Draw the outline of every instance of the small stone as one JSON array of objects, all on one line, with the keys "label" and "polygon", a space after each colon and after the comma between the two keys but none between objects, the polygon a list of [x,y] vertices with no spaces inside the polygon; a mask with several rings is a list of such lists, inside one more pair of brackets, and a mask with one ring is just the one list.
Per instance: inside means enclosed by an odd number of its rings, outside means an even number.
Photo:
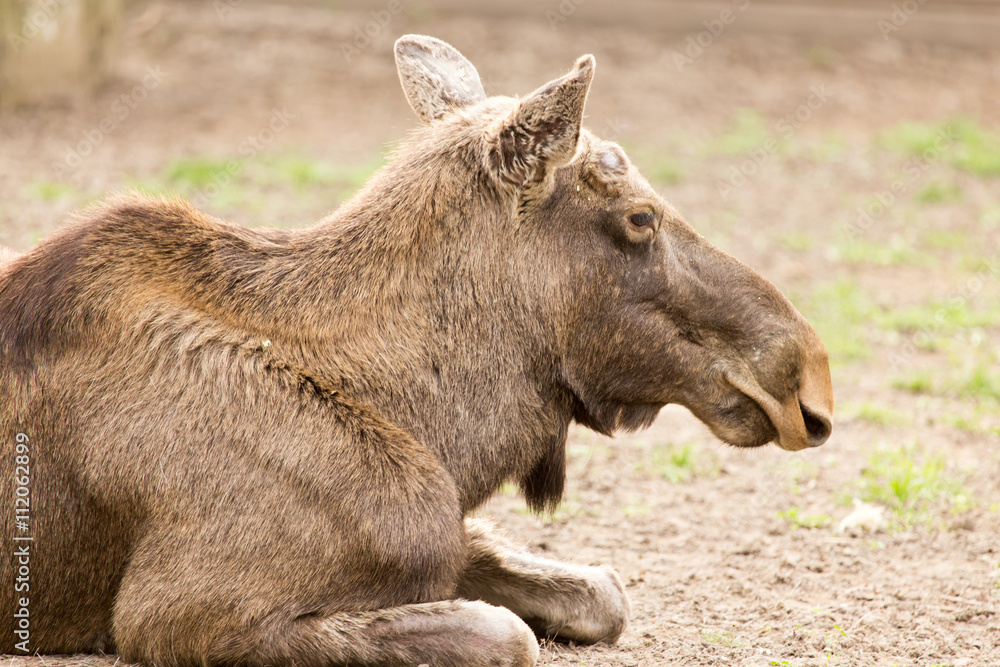
[{"label": "small stone", "polygon": [[879,505],[866,503],[856,498],[853,500],[854,510],[843,519],[837,526],[837,533],[845,533],[854,537],[865,534],[881,532],[885,530],[887,522],[884,516],[885,508]]}]

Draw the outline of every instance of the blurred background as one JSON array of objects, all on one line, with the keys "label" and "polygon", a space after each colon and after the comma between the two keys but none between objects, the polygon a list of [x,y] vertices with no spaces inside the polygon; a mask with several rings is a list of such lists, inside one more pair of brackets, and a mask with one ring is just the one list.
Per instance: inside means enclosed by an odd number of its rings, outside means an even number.
[{"label": "blurred background", "polygon": [[[582,53],[594,53],[598,65],[586,112],[589,129],[621,144],[650,181],[704,235],[775,282],[814,324],[830,349],[838,404],[834,438],[817,451],[791,455],[771,449],[748,452],[726,450],[686,411],[669,407],[650,431],[610,440],[579,429],[570,436],[570,492],[555,516],[532,518],[511,489],[483,510],[530,547],[562,557],[612,564],[621,571],[635,604],[633,625],[617,647],[544,647],[545,664],[862,665],[1000,665],[1000,130],[1000,3],[992,0],[676,0],[463,2],[456,0],[0,0],[0,244],[23,252],[65,222],[73,211],[124,187],[185,197],[212,214],[252,226],[304,227],[329,212],[359,187],[418,123],[398,86],[391,45],[402,33],[425,33],[450,41],[478,67],[488,94],[523,95],[565,72]],[[872,521],[842,524],[859,505]]]}]

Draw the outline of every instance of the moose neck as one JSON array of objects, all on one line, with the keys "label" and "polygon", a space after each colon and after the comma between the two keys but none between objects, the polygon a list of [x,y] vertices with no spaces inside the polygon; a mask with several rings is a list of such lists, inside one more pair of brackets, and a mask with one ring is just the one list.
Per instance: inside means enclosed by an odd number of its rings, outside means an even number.
[{"label": "moose neck", "polygon": [[564,436],[572,415],[572,400],[555,385],[555,356],[542,341],[550,338],[538,316],[539,309],[526,289],[525,269],[509,251],[515,230],[495,195],[468,184],[468,171],[441,157],[438,164],[415,151],[381,171],[368,187],[329,218],[290,239],[289,270],[274,291],[282,302],[271,299],[274,353],[287,349],[298,365],[320,375],[408,431],[440,457],[457,482],[465,510],[481,504],[506,481],[520,481],[533,507],[552,506],[562,492]]}]

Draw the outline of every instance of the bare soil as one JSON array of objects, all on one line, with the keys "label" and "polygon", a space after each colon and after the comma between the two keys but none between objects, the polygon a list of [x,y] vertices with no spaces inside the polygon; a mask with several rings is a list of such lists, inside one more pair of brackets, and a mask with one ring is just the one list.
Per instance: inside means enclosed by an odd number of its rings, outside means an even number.
[{"label": "bare soil", "polygon": [[[858,227],[858,212],[906,172],[906,157],[880,147],[879,138],[903,121],[938,123],[962,116],[996,131],[1000,117],[1000,49],[972,51],[872,40],[816,44],[792,38],[722,34],[682,69],[675,63],[689,36],[566,21],[551,29],[541,4],[536,14],[483,20],[410,5],[348,59],[343,52],[371,15],[306,5],[222,1],[146,4],[128,15],[117,76],[94,95],[0,114],[0,244],[23,250],[60,225],[75,207],[125,185],[161,181],[179,158],[237,159],[247,167],[269,155],[294,155],[323,164],[363,165],[417,125],[396,82],[391,43],[406,31],[432,34],[454,43],[479,67],[489,93],[524,94],[567,70],[581,53],[594,52],[599,65],[588,105],[588,125],[597,133],[620,141],[660,189],[705,235],[774,281],[812,316],[836,320],[838,313],[817,294],[838,281],[853,281],[882,314],[959,295],[976,311],[1000,304],[1000,249],[1000,227],[983,222],[1000,203],[1000,177],[976,175],[933,159],[902,186],[870,225]],[[833,439],[817,451],[789,454],[771,447],[752,451],[728,450],[684,409],[669,407],[648,432],[608,439],[579,428],[571,433],[567,500],[553,517],[529,516],[515,494],[500,495],[483,509],[516,541],[552,557],[613,565],[627,584],[633,604],[632,624],[616,646],[583,647],[545,643],[542,665],[702,665],[987,666],[1000,664],[1000,422],[996,400],[946,391],[906,392],[892,380],[913,368],[944,378],[975,355],[1000,354],[1000,323],[993,321],[948,330],[957,354],[912,347],[914,333],[886,331],[867,323],[845,334],[867,346],[860,358],[834,358],[834,378],[840,409]],[[872,454],[905,446],[946,461],[944,473],[961,482],[965,505],[932,505],[921,523],[855,536],[835,530],[873,467]],[[306,225],[337,205],[342,193],[279,183],[259,191],[247,186],[234,198],[202,197],[208,211],[251,225]],[[772,135],[791,127],[790,148],[756,154],[726,148],[742,109],[753,109]],[[927,261],[845,259],[843,235],[852,225],[864,243],[923,252]],[[11,667],[86,664],[110,667],[116,658],[4,657]],[[928,231],[964,233],[962,248],[921,245]],[[959,188],[962,196],[938,202],[919,194],[936,182]],[[686,446],[689,461],[671,466],[663,454]],[[290,119],[280,131],[264,132],[276,112]],[[794,516],[827,517],[814,529]],[[871,406],[890,410],[893,418],[872,418]],[[260,151],[244,151],[248,137],[258,137]],[[736,168],[745,178],[728,192]]]}]

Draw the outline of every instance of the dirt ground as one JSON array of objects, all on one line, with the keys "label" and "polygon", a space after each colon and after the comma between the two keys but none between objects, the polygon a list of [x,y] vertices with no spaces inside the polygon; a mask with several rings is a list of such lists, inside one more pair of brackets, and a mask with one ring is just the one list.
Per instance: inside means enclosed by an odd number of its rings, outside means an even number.
[{"label": "dirt ground", "polygon": [[[221,1],[145,4],[127,16],[119,71],[97,94],[0,114],[0,243],[22,251],[62,223],[73,209],[122,186],[178,190],[212,213],[252,225],[304,226],[334,207],[416,123],[399,88],[390,51],[393,40],[407,31],[432,34],[454,43],[480,68],[488,93],[525,94],[565,71],[581,53],[594,52],[599,65],[587,107],[590,129],[621,143],[652,181],[703,234],[777,283],[816,324],[831,350],[838,409],[834,436],[816,452],[731,451],[682,408],[668,407],[650,430],[609,440],[578,427],[571,432],[568,494],[554,517],[529,516],[515,494],[501,494],[482,510],[520,543],[553,557],[613,565],[627,584],[633,607],[630,627],[616,646],[544,645],[542,665],[1000,666],[1000,172],[962,159],[1000,130],[1000,49],[969,51],[872,39],[826,43],[725,32],[689,61],[679,61],[690,36],[565,21],[552,28],[540,3],[537,14],[485,20],[437,13],[425,4],[409,3],[365,45],[353,41],[372,16],[317,6]],[[871,533],[838,530],[856,497],[883,506],[887,525]],[[114,665],[115,658],[7,658],[11,666]],[[222,183],[217,166],[233,159],[240,167],[231,184]],[[959,117],[976,137],[939,130]],[[913,158],[915,144],[933,152]]]}]

